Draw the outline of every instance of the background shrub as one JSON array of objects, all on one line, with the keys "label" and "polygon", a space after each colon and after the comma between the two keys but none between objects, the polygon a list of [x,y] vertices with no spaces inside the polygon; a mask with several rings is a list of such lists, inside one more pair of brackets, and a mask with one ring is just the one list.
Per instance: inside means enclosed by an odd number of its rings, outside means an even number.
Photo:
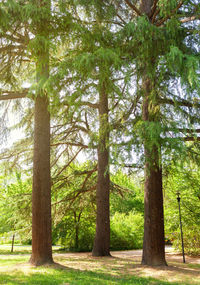
[{"label": "background shrub", "polygon": [[143,239],[143,227],[144,223],[142,214],[133,212],[129,212],[128,214],[116,212],[111,218],[111,250],[123,250],[134,249],[138,249],[142,247]]}]

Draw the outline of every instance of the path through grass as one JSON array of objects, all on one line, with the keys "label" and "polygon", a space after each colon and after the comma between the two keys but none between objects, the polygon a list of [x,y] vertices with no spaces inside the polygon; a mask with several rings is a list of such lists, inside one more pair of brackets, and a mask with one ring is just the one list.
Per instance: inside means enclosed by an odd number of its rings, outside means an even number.
[{"label": "path through grass", "polygon": [[0,250],[0,284],[42,284],[77,285],[90,285],[94,284],[111,285],[120,284],[127,285],[131,284],[140,285],[179,285],[200,284],[200,259],[195,259],[189,264],[182,264],[180,255],[173,254],[167,254],[169,267],[157,267],[140,266],[140,260],[141,258],[140,253],[134,251],[128,252],[113,252],[114,258],[94,258],[88,253],[58,253],[54,254],[54,259],[57,264],[51,266],[33,267],[26,262],[29,260],[30,254],[1,254],[1,247]]}]

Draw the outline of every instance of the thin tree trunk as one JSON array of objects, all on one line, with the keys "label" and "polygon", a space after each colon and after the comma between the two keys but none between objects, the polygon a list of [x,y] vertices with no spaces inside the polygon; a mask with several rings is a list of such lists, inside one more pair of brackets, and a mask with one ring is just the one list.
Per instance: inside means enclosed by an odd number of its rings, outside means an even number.
[{"label": "thin tree trunk", "polygon": [[[146,163],[145,164],[145,181],[144,190],[145,194],[144,199],[144,234],[143,249],[142,264],[147,265],[155,266],[162,265],[167,265],[165,259],[164,227],[163,204],[162,177],[161,163],[159,147],[158,145],[154,144],[151,147],[149,146],[150,142],[148,137],[148,142],[144,141],[144,151]],[[144,101],[143,104],[143,121],[145,122],[156,121],[156,115],[153,109],[153,114],[150,114],[149,107],[149,99],[151,92],[151,87],[152,85],[150,79],[145,78],[143,81]],[[153,108],[152,103],[150,108]]]},{"label": "thin tree trunk", "polygon": [[[41,86],[41,82],[45,82],[48,78],[49,74],[49,49],[44,41],[39,50],[36,65],[36,76],[38,87],[35,101],[34,122],[34,147],[33,170],[33,179],[32,202],[32,254],[30,259],[30,263],[36,265],[40,265],[48,263],[53,263],[52,252],[51,225],[51,187],[50,164],[50,115],[48,109],[49,104],[47,95]],[[49,38],[45,31],[44,22],[42,23],[38,23],[38,33],[47,39]],[[44,1],[40,0],[38,5],[49,5],[50,1]]]},{"label": "thin tree trunk", "polygon": [[109,201],[110,182],[109,169],[109,145],[108,147],[109,139],[109,133],[108,110],[108,98],[103,85],[103,87],[100,93],[99,104],[99,133],[98,156],[98,167],[97,190],[96,197],[97,207],[96,228],[96,232],[92,254],[94,256],[110,256],[110,224]]},{"label": "thin tree trunk", "polygon": [[75,211],[74,213],[75,229],[75,249],[78,250],[79,246],[79,230],[80,222],[82,211],[81,211],[78,216],[78,218]]},{"label": "thin tree trunk", "polygon": [[12,239],[11,253],[13,253],[14,249],[14,244],[15,238],[15,234],[13,234]]}]

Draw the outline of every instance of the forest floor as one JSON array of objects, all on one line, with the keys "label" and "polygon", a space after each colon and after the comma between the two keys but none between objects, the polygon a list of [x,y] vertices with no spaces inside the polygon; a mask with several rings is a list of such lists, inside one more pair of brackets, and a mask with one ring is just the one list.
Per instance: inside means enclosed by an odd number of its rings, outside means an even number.
[{"label": "forest floor", "polygon": [[200,257],[192,257],[186,256],[186,264],[183,263],[183,258],[181,254],[177,253],[170,247],[166,247],[166,260],[169,266],[150,267],[141,265],[142,254],[142,250],[116,251],[111,252],[113,258],[105,257],[97,258],[99,257],[92,257],[90,253],[68,253],[55,255],[55,261],[75,269],[84,270],[91,270],[97,272],[102,272],[111,274],[115,276],[129,275],[133,275],[141,277],[150,277],[169,282],[177,282],[183,285],[183,281],[187,284],[200,284]]},{"label": "forest floor", "polygon": [[54,253],[54,260],[56,264],[50,266],[34,268],[27,263],[30,255],[26,254],[2,254],[0,246],[0,284],[60,284],[64,285],[79,284],[83,285],[98,284],[146,284],[167,285],[169,284],[178,285],[200,284],[200,257],[192,257],[186,256],[186,263],[184,264],[181,255],[175,252],[169,247],[166,248],[166,258],[168,266],[153,267],[141,265],[142,250],[120,251],[111,251],[112,257],[92,257],[90,253]]}]

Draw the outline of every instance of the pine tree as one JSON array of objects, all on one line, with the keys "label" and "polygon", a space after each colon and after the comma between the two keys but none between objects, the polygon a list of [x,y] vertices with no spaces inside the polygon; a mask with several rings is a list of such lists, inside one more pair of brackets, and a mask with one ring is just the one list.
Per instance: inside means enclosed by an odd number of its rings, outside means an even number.
[{"label": "pine tree", "polygon": [[[188,83],[189,77],[189,73],[183,65],[182,59],[185,57],[185,63],[191,62],[191,66],[190,71],[192,74],[193,87],[197,87],[194,69],[197,64],[197,57],[188,46],[187,37],[192,37],[192,28],[188,29],[185,23],[198,18],[198,6],[196,2],[185,1],[153,1],[149,0],[139,1],[134,1],[124,0],[123,3],[120,1],[114,1],[116,10],[116,25],[122,27],[121,32],[123,38],[122,42],[126,43],[123,47],[126,55],[129,54],[128,58],[129,62],[136,70],[139,82],[138,89],[143,99],[142,106],[142,122],[134,127],[135,131],[139,126],[135,136],[139,135],[143,144],[144,149],[145,171],[145,216],[144,235],[143,256],[142,263],[149,265],[166,265],[164,249],[164,228],[162,186],[162,163],[161,150],[167,148],[168,138],[162,139],[162,135],[166,136],[166,126],[163,126],[164,114],[161,102],[161,94],[170,94],[170,81],[176,77],[182,77],[183,85]],[[175,106],[177,99],[180,100],[177,104],[184,104],[180,98],[173,97]],[[170,104],[170,100],[165,99],[163,102]],[[168,121],[168,127],[173,122]],[[171,146],[173,149],[174,145],[171,141]],[[177,61],[181,56],[181,62]],[[193,59],[189,58],[189,53]],[[191,93],[191,89],[186,89]],[[196,29],[193,27],[194,34]]]},{"label": "pine tree", "polygon": [[33,179],[32,202],[32,254],[30,259],[30,263],[36,265],[41,265],[47,263],[53,263],[52,253],[51,224],[51,187],[50,164],[50,114],[48,109],[49,103],[48,95],[44,89],[44,85],[49,76],[49,53],[48,30],[48,23],[50,19],[50,0],[40,0],[36,2],[36,6],[39,12],[42,11],[36,21],[36,39],[37,44],[36,59],[36,71],[37,91],[35,100],[34,117],[34,146],[33,169]]},{"label": "pine tree", "polygon": [[[40,265],[46,263],[52,263],[51,223],[51,190],[50,167],[50,116],[48,108],[48,97],[43,86],[48,78],[49,70],[49,48],[47,24],[49,20],[50,12],[50,1],[31,1],[27,3],[23,1],[19,3],[10,1],[5,5],[8,5],[8,15],[13,17],[13,21],[16,26],[20,26],[19,32],[15,30],[11,37],[9,29],[2,29],[2,35],[8,44],[4,51],[9,52],[9,47],[11,47],[11,59],[7,64],[6,59],[7,55],[4,56],[5,60],[5,67],[8,67],[8,72],[5,74],[12,74],[12,54],[14,58],[16,52],[19,48],[15,41],[21,40],[25,44],[21,46],[22,52],[22,63],[26,54],[29,58],[33,57],[36,64],[36,82],[35,107],[34,149],[33,184],[32,211],[32,254],[30,262],[35,265]],[[9,92],[1,97],[4,99],[11,99],[23,97],[28,94],[13,94],[13,92]],[[29,35],[31,31],[35,36],[32,46]],[[8,82],[13,86],[14,78],[10,77]],[[15,44],[10,44],[10,41]],[[15,32],[17,35],[15,38]],[[12,27],[7,27],[11,29]]]}]

